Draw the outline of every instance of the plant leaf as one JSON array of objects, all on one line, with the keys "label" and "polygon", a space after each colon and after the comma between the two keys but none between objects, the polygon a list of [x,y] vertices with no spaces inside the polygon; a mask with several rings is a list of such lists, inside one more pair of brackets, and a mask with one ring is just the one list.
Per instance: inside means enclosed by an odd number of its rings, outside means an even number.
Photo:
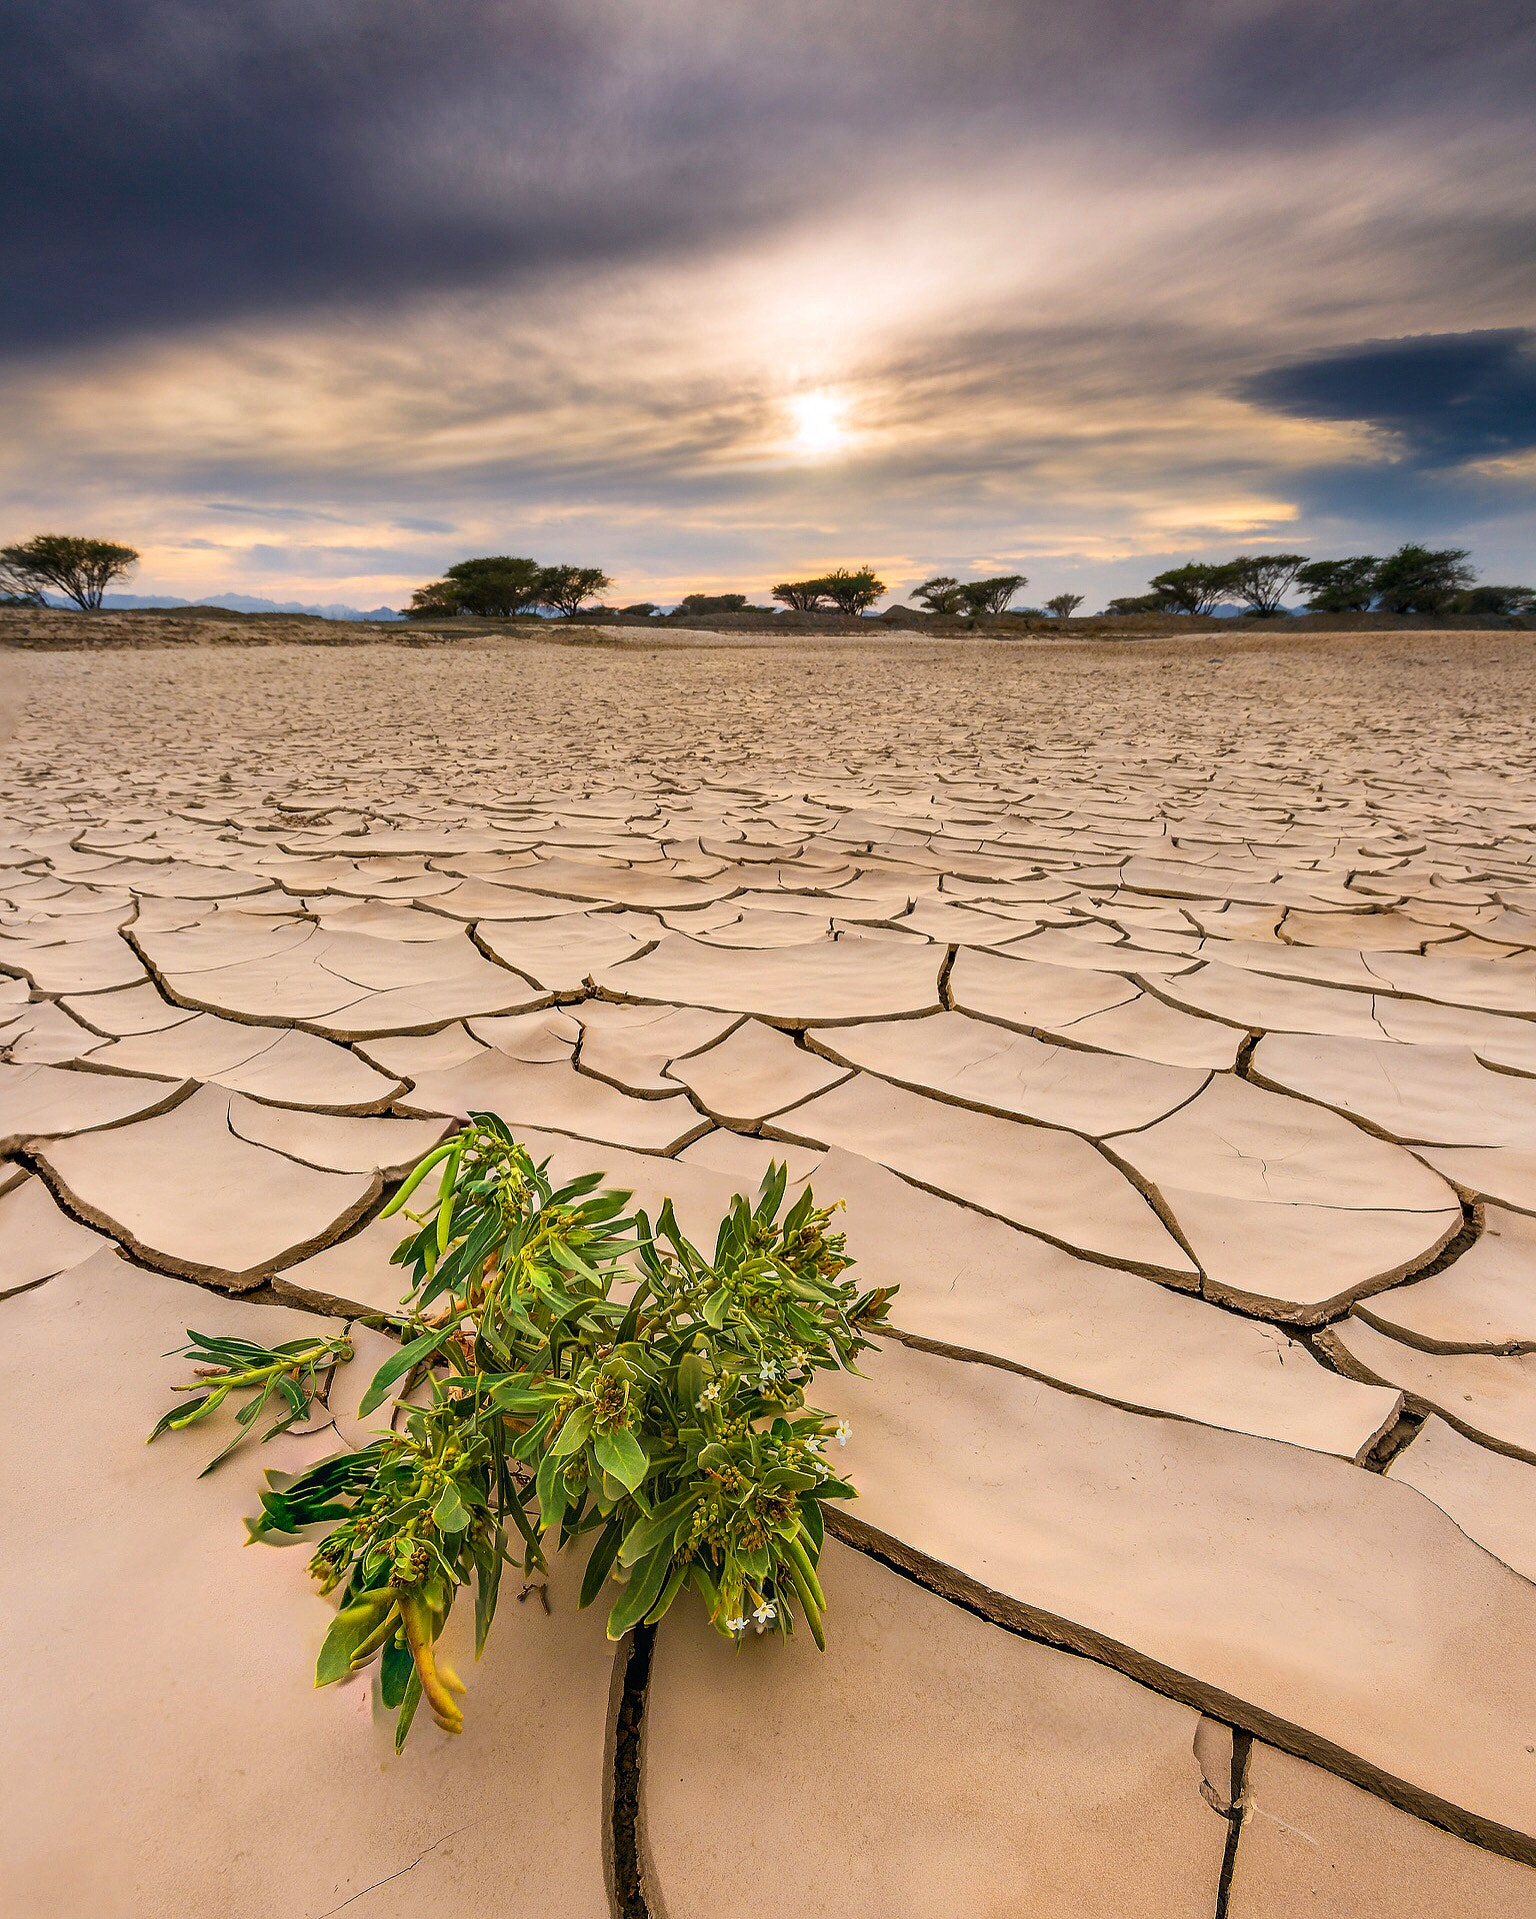
[{"label": "plant leaf", "polygon": [[599,1435],[593,1443],[594,1456],[602,1470],[629,1492],[634,1493],[645,1478],[649,1468],[649,1461],[644,1448],[629,1429],[624,1428]]}]

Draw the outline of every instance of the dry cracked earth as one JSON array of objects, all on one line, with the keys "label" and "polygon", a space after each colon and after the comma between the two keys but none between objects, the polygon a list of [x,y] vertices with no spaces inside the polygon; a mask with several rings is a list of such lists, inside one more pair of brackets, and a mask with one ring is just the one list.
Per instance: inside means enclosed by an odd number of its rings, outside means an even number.
[{"label": "dry cracked earth", "polygon": [[[8,658],[14,726],[0,773],[0,1197],[9,1756],[0,1902],[15,1918],[438,1914],[1144,1919],[1511,1919],[1536,1913],[1536,745],[1527,635],[1407,635],[1104,646],[879,644],[649,650],[557,645],[76,651]],[[206,1434],[141,1444],[185,1362],[163,1357],[189,1326],[275,1338],[349,1321],[364,1352],[332,1384],[325,1429],[269,1447],[282,1464],[358,1440],[357,1400],[400,1293],[380,1206],[392,1180],[471,1108],[496,1110],[562,1170],[595,1168],[702,1227],[776,1158],[837,1198],[863,1274],[901,1287],[884,1350],[824,1394],[854,1425],[846,1462],[863,1495],[827,1550],[831,1649],[751,1639],[735,1654],[680,1605],[638,1675],[557,1570],[543,1603],[505,1603],[457,1742],[424,1726],[397,1760],[363,1681],[316,1695],[308,1677],[328,1616],[294,1553],[239,1547],[255,1461],[198,1480]]]}]

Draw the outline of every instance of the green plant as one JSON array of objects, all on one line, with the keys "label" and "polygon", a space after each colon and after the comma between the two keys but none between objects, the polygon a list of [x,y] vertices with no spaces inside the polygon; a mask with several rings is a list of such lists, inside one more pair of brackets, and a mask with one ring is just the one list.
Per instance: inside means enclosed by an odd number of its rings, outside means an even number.
[{"label": "green plant", "polygon": [[846,1439],[846,1427],[804,1401],[815,1371],[849,1368],[884,1320],[892,1289],[857,1290],[842,1238],[806,1188],[786,1211],[787,1170],[772,1166],[755,1205],[738,1195],[708,1256],[684,1237],[668,1200],[653,1224],[592,1174],[556,1189],[498,1118],[483,1114],[418,1165],[385,1211],[403,1210],[435,1170],[437,1190],[394,1256],[412,1275],[404,1345],[376,1374],[359,1412],[377,1411],[398,1382],[420,1382],[428,1397],[367,1447],[326,1458],[291,1480],[269,1473],[253,1538],[291,1537],[317,1522],[330,1524],[310,1563],[322,1589],[343,1594],[316,1671],[323,1685],[380,1659],[383,1702],[398,1711],[398,1747],[422,1698],[445,1731],[462,1729],[461,1682],[433,1651],[459,1593],[474,1583],[477,1657],[494,1616],[502,1566],[520,1554],[525,1574],[547,1568],[546,1545],[588,1547],[579,1604],[591,1605],[611,1579],[621,1587],[607,1620],[610,1639],[663,1616],[681,1592],[696,1592],[716,1630],[737,1639],[750,1627],[790,1634],[797,1610],[820,1647],[825,1599],[817,1577],[825,1501],[856,1496],[824,1459],[826,1441]]},{"label": "green plant", "polygon": [[193,1382],[172,1389],[178,1392],[200,1392],[200,1397],[168,1410],[149,1435],[150,1443],[166,1431],[185,1429],[215,1414],[234,1390],[254,1391],[257,1397],[247,1400],[236,1415],[237,1432],[202,1471],[207,1473],[242,1442],[274,1396],[282,1403],[278,1418],[262,1436],[264,1442],[306,1417],[324,1375],[353,1356],[351,1343],[345,1336],[298,1339],[270,1349],[237,1337],[204,1335],[188,1329],[188,1346],[175,1350],[198,1361]]}]

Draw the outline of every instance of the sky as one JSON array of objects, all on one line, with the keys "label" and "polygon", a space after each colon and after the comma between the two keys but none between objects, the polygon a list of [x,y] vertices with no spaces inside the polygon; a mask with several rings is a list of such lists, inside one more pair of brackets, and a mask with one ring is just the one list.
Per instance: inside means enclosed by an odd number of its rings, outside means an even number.
[{"label": "sky", "polygon": [[14,0],[1,26],[0,543],[54,530],[123,540],[142,550],[131,591],[390,606],[464,556],[503,552],[606,568],[613,603],[770,586],[837,565],[873,564],[898,598],[930,574],[1025,573],[1027,602],[1075,590],[1090,610],[1170,564],[1249,551],[1386,552],[1406,539],[1470,547],[1485,580],[1536,581],[1536,202],[1530,129],[1536,13],[1514,0],[713,0]]}]

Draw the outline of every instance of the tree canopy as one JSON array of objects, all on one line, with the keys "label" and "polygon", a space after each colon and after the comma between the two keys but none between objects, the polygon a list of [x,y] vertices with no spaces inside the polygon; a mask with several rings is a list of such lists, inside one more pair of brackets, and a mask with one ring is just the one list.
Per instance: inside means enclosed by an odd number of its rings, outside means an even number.
[{"label": "tree canopy", "polygon": [[1268,616],[1281,611],[1285,594],[1295,582],[1301,569],[1307,564],[1307,556],[1295,553],[1271,553],[1237,557],[1226,566],[1226,590],[1256,614]]},{"label": "tree canopy", "polygon": [[1467,549],[1432,549],[1410,542],[1379,563],[1374,582],[1376,598],[1381,610],[1399,614],[1437,614],[1449,610],[1456,597],[1475,582],[1475,571],[1466,563],[1470,557]]},{"label": "tree canopy", "polygon": [[1026,575],[1001,575],[965,583],[952,576],[939,575],[929,579],[917,589],[916,598],[930,613],[951,616],[961,615],[973,618],[999,615],[1006,611],[1017,592],[1028,583]]},{"label": "tree canopy", "polygon": [[583,603],[612,584],[602,569],[567,566],[542,566],[531,558],[502,555],[466,559],[447,569],[443,578],[415,590],[405,613],[408,618],[437,618],[468,614],[484,618],[511,618],[543,606],[573,618]]},{"label": "tree canopy", "polygon": [[23,599],[38,602],[48,587],[65,595],[83,611],[98,610],[110,581],[127,573],[141,556],[133,547],[91,538],[45,534],[20,544],[0,548],[0,587]]},{"label": "tree canopy", "polygon": [[748,599],[744,593],[731,593],[713,594],[695,592],[684,596],[674,609],[675,613],[687,616],[701,616],[742,611],[748,607]]},{"label": "tree canopy", "polygon": [[1083,602],[1085,595],[1071,593],[1061,593],[1045,601],[1046,610],[1062,621],[1068,620]]},{"label": "tree canopy", "polygon": [[1299,569],[1296,580],[1309,595],[1307,604],[1310,610],[1334,612],[1363,612],[1369,610],[1374,602],[1376,574],[1381,562],[1376,555],[1357,555],[1341,559],[1310,562]]},{"label": "tree canopy", "polygon": [[816,612],[825,602],[846,615],[856,615],[866,610],[886,591],[885,583],[877,578],[872,568],[865,566],[858,569],[838,568],[812,579],[782,582],[772,589],[772,597],[794,612]]},{"label": "tree canopy", "polygon": [[1169,611],[1196,616],[1210,613],[1232,588],[1232,563],[1219,564],[1192,562],[1157,574],[1149,582],[1150,589],[1160,603],[1156,610]]}]

